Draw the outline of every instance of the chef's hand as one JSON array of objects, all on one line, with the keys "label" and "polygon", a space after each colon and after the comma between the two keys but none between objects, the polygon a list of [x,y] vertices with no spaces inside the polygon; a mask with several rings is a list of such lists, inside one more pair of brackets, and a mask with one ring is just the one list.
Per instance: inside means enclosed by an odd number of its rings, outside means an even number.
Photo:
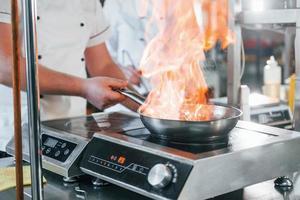
[{"label": "chef's hand", "polygon": [[125,81],[117,79],[105,77],[94,77],[96,78],[91,78],[84,80],[83,89],[84,87],[84,96],[89,102],[95,106],[100,109],[103,109],[121,102],[125,100],[125,96],[113,90],[122,89],[128,86],[128,83]]},{"label": "chef's hand", "polygon": [[141,81],[141,72],[133,67],[134,66],[127,66],[125,67],[121,67],[122,70],[129,82],[131,84],[139,86],[139,85]]}]

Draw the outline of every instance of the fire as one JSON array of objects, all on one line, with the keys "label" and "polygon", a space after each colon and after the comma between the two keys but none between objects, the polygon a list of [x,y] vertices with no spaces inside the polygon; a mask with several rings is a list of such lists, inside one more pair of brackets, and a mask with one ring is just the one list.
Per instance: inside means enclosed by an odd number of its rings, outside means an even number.
[{"label": "fire", "polygon": [[[153,89],[148,96],[145,104],[141,106],[140,110],[146,115],[159,118],[167,119],[197,121],[202,120],[209,120],[213,111],[203,107],[203,104],[207,104],[207,95],[208,88],[202,71],[201,64],[205,59],[204,51],[212,48],[219,40],[224,48],[233,41],[233,35],[230,31],[227,24],[228,15],[227,0],[164,0],[160,1],[156,0],[151,0],[153,7],[152,16],[149,23],[149,27],[155,24],[158,30],[157,35],[150,41],[145,50],[141,62],[141,69],[143,76],[150,78]],[[142,10],[146,11],[148,3]]]}]

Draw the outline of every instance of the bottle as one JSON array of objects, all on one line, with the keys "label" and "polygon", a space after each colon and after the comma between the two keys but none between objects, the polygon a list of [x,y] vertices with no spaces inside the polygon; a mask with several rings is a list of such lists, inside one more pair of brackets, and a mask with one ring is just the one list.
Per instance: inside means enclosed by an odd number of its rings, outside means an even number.
[{"label": "bottle", "polygon": [[288,103],[291,110],[292,111],[294,111],[294,106],[295,96],[296,80],[296,74],[294,74],[290,77],[289,86],[288,99]]},{"label": "bottle", "polygon": [[271,56],[269,60],[268,59],[267,64],[264,68],[264,82],[263,91],[264,95],[274,98],[275,98],[279,99],[280,97],[281,76],[281,68],[278,64],[274,57],[275,56]]}]

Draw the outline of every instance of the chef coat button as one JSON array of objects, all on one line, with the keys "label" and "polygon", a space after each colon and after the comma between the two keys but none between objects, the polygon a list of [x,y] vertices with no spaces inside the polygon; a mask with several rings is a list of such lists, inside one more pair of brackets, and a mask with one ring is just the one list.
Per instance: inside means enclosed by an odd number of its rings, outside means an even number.
[{"label": "chef coat button", "polygon": [[82,28],[85,24],[84,23],[80,23],[80,25]]},{"label": "chef coat button", "polygon": [[144,38],[140,38],[140,41],[143,42],[146,40]]},{"label": "chef coat button", "polygon": [[81,58],[81,61],[84,62],[86,60],[83,58]]},{"label": "chef coat button", "polygon": [[42,55],[38,55],[38,59],[41,60],[42,59]]},{"label": "chef coat button", "polygon": [[40,16],[37,16],[37,20],[40,20]]}]

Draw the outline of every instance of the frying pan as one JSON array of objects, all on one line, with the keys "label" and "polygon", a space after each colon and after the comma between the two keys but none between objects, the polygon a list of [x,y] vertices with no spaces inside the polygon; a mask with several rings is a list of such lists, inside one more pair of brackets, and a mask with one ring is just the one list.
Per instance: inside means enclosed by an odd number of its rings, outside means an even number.
[{"label": "frying pan", "polygon": [[[241,110],[230,106],[221,105],[213,104],[202,105],[213,110],[212,119],[205,121],[186,121],[180,120],[162,119],[149,116],[145,115],[141,109],[138,110],[141,120],[145,127],[151,132],[151,136],[161,139],[181,143],[198,143],[220,141],[228,138],[228,133],[234,128],[242,114]],[[128,89],[122,89],[117,91],[141,105],[145,102],[145,98],[137,93]]]}]

